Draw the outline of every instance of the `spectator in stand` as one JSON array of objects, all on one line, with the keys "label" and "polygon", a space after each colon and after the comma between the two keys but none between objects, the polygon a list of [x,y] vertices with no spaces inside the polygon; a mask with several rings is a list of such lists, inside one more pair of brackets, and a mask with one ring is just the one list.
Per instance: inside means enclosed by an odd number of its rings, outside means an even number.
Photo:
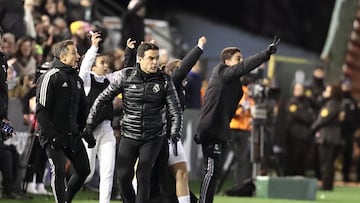
[{"label": "spectator in stand", "polygon": [[23,4],[24,4],[22,0],[15,0],[11,1],[7,0],[0,0],[0,25],[2,28],[4,33],[5,32],[9,32],[15,35],[16,39],[18,39],[24,36],[26,32],[26,30],[24,18],[25,13]]},{"label": "spectator in stand", "polygon": [[78,20],[84,20],[90,22],[94,21],[96,19],[93,19],[93,9],[95,9],[93,4],[98,1],[90,0],[69,0],[71,1],[66,1],[67,9],[68,13],[67,17],[69,22],[75,21]]},{"label": "spectator in stand", "polygon": [[121,31],[120,48],[125,49],[127,45],[127,40],[130,38],[136,42],[135,44],[135,48],[137,48],[140,44],[140,43],[144,41],[145,37],[145,25],[144,20],[146,13],[146,9],[145,5],[147,1],[148,0],[131,0],[128,5],[127,7],[127,11],[122,15],[122,27]]},{"label": "spectator in stand", "polygon": [[[99,203],[109,203],[111,196],[111,190],[113,182],[113,178],[115,163],[115,154],[116,150],[115,148],[116,142],[112,126],[113,114],[113,104],[111,100],[105,104],[100,117],[94,124],[94,129],[93,133],[96,140],[96,144],[94,148],[86,150],[89,158],[90,168],[91,172],[85,181],[85,183],[91,180],[95,172],[96,160],[97,158],[99,160],[100,174],[99,197]],[[103,40],[100,33],[95,32],[91,37],[92,45],[86,53],[80,67],[79,75],[84,82],[84,86],[86,97],[88,104],[88,108],[89,110],[96,98],[109,84],[111,80],[110,76],[112,71],[109,67],[107,56],[106,54],[98,54],[100,41]],[[86,144],[85,139],[83,144]]]},{"label": "spectator in stand", "polygon": [[68,23],[73,22],[67,19],[67,0],[40,0],[40,2],[36,9],[37,12],[48,16],[50,21],[50,22],[56,18],[59,17],[61,17],[67,20]]},{"label": "spectator in stand", "polygon": [[37,37],[36,36],[34,21],[33,16],[33,8],[34,10],[33,4],[33,0],[24,0],[24,9],[25,13],[24,18],[26,28],[26,32],[25,35],[30,36],[33,38]]},{"label": "spectator in stand", "polygon": [[17,49],[14,57],[9,60],[8,63],[11,68],[16,72],[16,76],[19,78],[17,86],[21,89],[20,90],[17,95],[12,95],[16,98],[20,98],[30,89],[30,85],[32,80],[35,76],[35,74],[37,66],[37,62],[35,57],[34,56],[34,39],[30,37],[21,37],[17,42]]},{"label": "spectator in stand", "polygon": [[12,35],[14,34],[7,32],[9,33],[4,33],[3,38],[3,44],[2,51],[3,49],[3,54],[9,59],[15,56],[16,50],[16,42],[15,35]]},{"label": "spectator in stand", "polygon": [[114,58],[114,62],[113,65],[114,63],[113,69],[114,67],[114,71],[122,69],[124,66],[125,55],[125,51],[124,50],[120,48],[117,48],[112,51],[112,54]]},{"label": "spectator in stand", "polygon": [[85,54],[88,49],[89,47],[90,49],[91,42],[88,37],[89,35],[89,33],[88,33],[92,28],[91,29],[91,24],[85,21],[78,20],[71,23],[69,27],[70,27],[70,31],[73,39],[75,43],[79,53],[82,57]]},{"label": "spectator in stand", "polygon": [[161,67],[165,67],[166,64],[170,61],[171,57],[169,51],[167,49],[163,49],[163,48],[159,50],[159,66]]}]

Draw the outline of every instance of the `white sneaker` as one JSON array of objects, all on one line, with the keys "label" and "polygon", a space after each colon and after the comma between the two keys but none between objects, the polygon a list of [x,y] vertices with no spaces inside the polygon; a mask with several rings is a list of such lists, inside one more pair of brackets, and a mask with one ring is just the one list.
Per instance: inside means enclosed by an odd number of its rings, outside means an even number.
[{"label": "white sneaker", "polygon": [[26,192],[32,194],[38,194],[38,191],[36,189],[36,184],[32,182],[30,183],[28,183],[27,186]]},{"label": "white sneaker", "polygon": [[45,195],[51,195],[51,193],[46,190],[44,183],[38,183],[37,186],[37,190],[38,194]]}]

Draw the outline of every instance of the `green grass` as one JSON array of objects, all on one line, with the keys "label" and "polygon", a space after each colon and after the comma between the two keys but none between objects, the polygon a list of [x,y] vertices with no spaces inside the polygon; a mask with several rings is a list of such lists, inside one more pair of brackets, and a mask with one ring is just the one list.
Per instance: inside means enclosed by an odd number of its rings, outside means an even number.
[{"label": "green grass", "polygon": [[[306,200],[302,201],[298,200],[276,199],[250,197],[230,197],[222,195],[216,195],[215,198],[214,203],[242,203],[240,202],[249,203],[307,203],[311,202],[322,203],[360,203],[360,187],[352,187],[338,186],[332,191],[318,191],[316,201],[312,201]],[[76,196],[73,203],[98,203],[97,197],[98,195],[97,193],[88,191],[80,191]],[[34,196],[33,200],[21,200],[23,201],[15,200],[10,200],[0,199],[0,203],[22,203],[26,202],[33,203],[39,203],[54,202],[53,196]],[[191,183],[191,190],[197,194],[199,193],[199,184],[199,182]],[[225,184],[222,189],[224,190],[229,188],[229,184]],[[111,201],[113,203],[120,202],[122,201]]]}]

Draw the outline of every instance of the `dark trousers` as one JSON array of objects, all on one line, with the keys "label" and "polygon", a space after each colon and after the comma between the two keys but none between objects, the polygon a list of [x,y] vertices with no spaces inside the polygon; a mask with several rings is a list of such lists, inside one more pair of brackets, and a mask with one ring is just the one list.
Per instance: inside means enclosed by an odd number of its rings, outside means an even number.
[{"label": "dark trousers", "polygon": [[321,171],[322,189],[327,190],[333,190],[335,173],[335,162],[338,150],[336,146],[328,144],[320,144],[318,145],[319,153],[319,162]]},{"label": "dark trousers", "polygon": [[[46,151],[41,146],[37,136],[36,136],[33,141],[32,147],[27,165],[27,168],[25,176],[25,182],[32,182],[33,180],[33,176],[35,173],[36,177],[36,183],[42,183],[45,169],[47,161]],[[31,135],[34,136],[36,135]]]},{"label": "dark trousers", "polygon": [[349,174],[350,176],[350,171],[352,163],[353,155],[353,145],[354,139],[353,132],[348,132],[344,131],[343,130],[342,135],[344,139],[344,146],[342,150],[342,156],[343,160],[342,165],[342,169],[343,181],[347,182],[350,181]]},{"label": "dark trousers", "polygon": [[17,178],[17,174],[19,161],[19,155],[14,145],[5,145],[2,143],[0,143],[0,169],[2,172],[3,182],[2,180],[3,189],[3,193],[8,194],[15,192],[15,187],[14,189],[15,182]]},{"label": "dark trousers", "polygon": [[169,152],[167,139],[164,139],[164,143],[163,143],[159,154],[156,160],[155,165],[152,171],[151,178],[151,182],[152,188],[151,186],[150,202],[157,203],[177,203],[176,188],[176,182],[174,177],[168,165]]},{"label": "dark trousers", "polygon": [[[171,169],[168,165],[169,153],[169,146],[168,141],[169,140],[165,139],[162,147],[154,167],[152,171],[151,180],[151,186],[150,203],[178,203],[178,199],[176,193],[176,180]],[[197,203],[198,199],[196,195],[190,190],[190,199],[191,203]]]},{"label": "dark trousers", "polygon": [[286,154],[287,160],[286,158],[285,175],[288,176],[297,176],[295,175],[301,176],[305,176],[306,169],[307,163],[307,158],[309,149],[308,149],[310,141],[298,139],[292,137],[288,137],[286,148],[287,148]]},{"label": "dark trousers", "polygon": [[204,170],[202,179],[201,183],[200,194],[200,203],[212,203],[214,198],[215,191],[217,184],[217,182],[221,174],[222,170],[222,166],[224,161],[225,156],[224,158],[226,148],[226,144],[225,143],[213,144],[204,144],[206,143],[202,144],[202,148],[204,163]]},{"label": "dark trousers", "polygon": [[[46,145],[45,148],[50,164],[52,176],[52,187],[55,198],[57,203],[70,203],[75,195],[80,189],[82,187],[85,180],[90,173],[90,169],[89,162],[86,150],[84,145],[81,139],[76,139],[75,141],[69,144],[63,149],[56,150],[50,147],[50,145]],[[67,182],[65,168],[68,158],[72,163],[74,171]]]},{"label": "dark trousers", "polygon": [[[164,142],[165,136],[161,137],[161,138],[144,141],[135,140],[130,138],[124,137],[121,138],[119,148],[117,162],[119,162],[118,167],[118,177],[120,181],[120,189],[122,197],[124,203],[148,203],[150,199],[151,181],[151,174],[157,158],[159,154],[161,148]],[[132,185],[132,181],[134,174],[134,166],[138,158],[138,163],[136,171],[137,182],[137,194],[136,196]]]}]

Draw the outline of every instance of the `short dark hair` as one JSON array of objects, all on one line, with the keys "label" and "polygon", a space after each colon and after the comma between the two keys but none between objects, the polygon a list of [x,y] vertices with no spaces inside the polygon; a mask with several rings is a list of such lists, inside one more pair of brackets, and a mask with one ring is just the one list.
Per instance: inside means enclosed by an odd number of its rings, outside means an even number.
[{"label": "short dark hair", "polygon": [[231,58],[234,54],[238,52],[241,53],[240,49],[236,47],[226,47],[228,48],[224,48],[221,52],[221,60],[224,64],[225,62],[225,60],[231,59]]},{"label": "short dark hair", "polygon": [[159,47],[156,45],[152,43],[144,42],[145,43],[141,43],[138,48],[137,51],[137,55],[140,57],[144,57],[144,55],[145,51],[150,50],[159,50]]}]

